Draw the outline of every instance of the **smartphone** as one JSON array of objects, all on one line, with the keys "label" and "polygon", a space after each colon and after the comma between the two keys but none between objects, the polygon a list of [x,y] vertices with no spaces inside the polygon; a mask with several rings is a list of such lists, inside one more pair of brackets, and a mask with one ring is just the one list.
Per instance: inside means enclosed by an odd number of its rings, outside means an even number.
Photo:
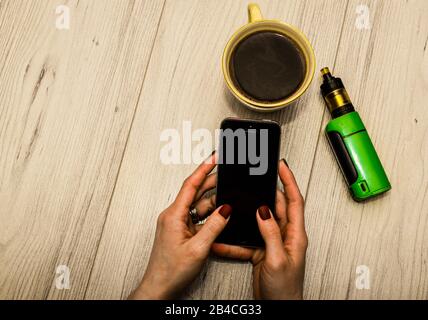
[{"label": "smartphone", "polygon": [[232,206],[232,212],[228,224],[215,242],[250,247],[264,247],[264,242],[259,230],[256,218],[257,210],[261,205],[267,205],[275,216],[275,208],[279,153],[281,129],[277,122],[266,120],[250,120],[227,118],[221,122],[218,153],[217,184],[216,197],[217,207],[227,203]]}]

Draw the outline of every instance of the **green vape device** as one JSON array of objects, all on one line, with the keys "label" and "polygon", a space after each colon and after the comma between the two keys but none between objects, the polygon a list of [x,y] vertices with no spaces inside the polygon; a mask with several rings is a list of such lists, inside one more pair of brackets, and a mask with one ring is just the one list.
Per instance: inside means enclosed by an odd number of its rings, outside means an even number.
[{"label": "green vape device", "polygon": [[359,115],[355,110],[345,88],[340,78],[333,77],[328,68],[323,68],[321,71],[323,79],[321,90],[322,95],[332,116],[332,120],[328,124],[325,130],[327,135],[328,140],[347,183],[353,198],[357,201],[361,201],[383,193],[391,189],[390,183],[366,129]]}]

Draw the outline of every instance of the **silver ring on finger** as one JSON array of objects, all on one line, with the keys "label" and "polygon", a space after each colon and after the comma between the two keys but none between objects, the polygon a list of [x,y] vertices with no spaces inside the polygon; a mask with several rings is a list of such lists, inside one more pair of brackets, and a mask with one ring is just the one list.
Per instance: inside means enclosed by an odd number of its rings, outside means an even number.
[{"label": "silver ring on finger", "polygon": [[191,218],[193,224],[198,224],[200,221],[198,212],[196,208],[194,207],[189,210],[189,214]]}]

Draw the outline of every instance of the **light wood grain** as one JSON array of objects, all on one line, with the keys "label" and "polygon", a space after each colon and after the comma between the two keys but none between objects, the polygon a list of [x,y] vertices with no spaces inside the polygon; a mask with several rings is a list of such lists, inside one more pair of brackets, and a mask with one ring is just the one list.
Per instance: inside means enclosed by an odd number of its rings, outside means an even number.
[{"label": "light wood grain", "polygon": [[[208,128],[213,134],[223,118],[231,116],[274,119],[282,123],[283,135],[281,156],[286,157],[294,171],[304,193],[307,186],[324,107],[320,101],[317,80],[307,93],[294,107],[275,114],[263,115],[248,111],[233,100],[225,87],[220,68],[222,51],[228,39],[237,28],[246,23],[246,1],[179,1],[167,1],[140,102],[123,163],[88,289],[88,298],[125,298],[141,278],[148,260],[155,228],[157,216],[174,198],[184,178],[194,169],[195,165],[162,165],[159,155],[162,144],[159,139],[162,130],[169,128],[181,129],[182,121],[191,120],[193,128]],[[346,3],[334,3],[330,1],[277,1],[261,1],[260,5],[265,16],[284,20],[301,28],[308,35],[314,46],[320,64],[332,64],[335,58],[345,11]],[[205,270],[186,294],[186,298],[252,298],[251,265],[243,263],[211,259]],[[322,23],[327,16],[328,22]]]},{"label": "light wood grain", "polygon": [[[55,9],[60,1],[1,1],[0,10],[0,151],[0,222],[0,298],[83,298],[107,212],[153,44],[163,5],[162,1],[88,1],[67,1],[71,11],[71,30],[56,30],[55,25]],[[71,290],[56,290],[54,282],[57,265],[67,265],[71,271]]]},{"label": "light wood grain", "polygon": [[[344,182],[322,132],[307,197],[306,216],[310,242],[308,254],[306,284],[306,297],[314,299],[428,299],[427,261],[428,257],[428,178],[427,174],[428,152],[428,115],[427,111],[428,91],[428,52],[427,48],[428,30],[428,1],[368,1],[372,26],[371,30],[358,30],[355,26],[356,8],[360,1],[350,1],[348,8],[336,65],[334,71],[341,76],[370,134],[391,181],[392,191],[377,199],[363,203],[354,203],[347,192]],[[357,265],[366,265],[370,271],[370,290],[360,290],[355,287]],[[326,114],[324,118],[324,127],[330,116]]]},{"label": "light wood grain", "polygon": [[[356,203],[351,199],[323,132],[330,117],[320,96],[317,75],[308,91],[294,106],[273,114],[259,114],[246,110],[228,93],[221,74],[220,61],[223,48],[234,31],[246,22],[246,1],[177,0],[153,1],[76,0],[64,2],[71,8],[71,30],[61,32],[55,28],[55,8],[61,1],[0,1],[0,298],[63,299],[126,298],[142,277],[149,258],[157,216],[174,198],[184,178],[195,168],[195,164],[163,165],[160,158],[160,133],[167,128],[181,129],[183,121],[191,121],[193,128],[208,128],[212,133],[226,116],[278,120],[282,126],[281,156],[286,158],[306,199],[306,224],[309,236],[304,297],[311,299],[372,299],[407,298],[428,299],[428,199],[428,136],[428,19],[428,2],[424,0],[364,1],[369,7],[371,30],[358,30],[355,25],[359,0],[292,0],[258,1],[264,16],[283,20],[301,28],[314,46],[318,67],[328,66],[341,77],[365,123],[392,183],[393,191],[367,203]],[[200,276],[182,296],[187,299],[231,299],[252,298],[250,264],[210,258]],[[55,286],[55,268],[65,264],[71,269],[71,289],[59,291]],[[368,265],[371,277],[370,290],[358,290],[355,285],[357,265]]]}]

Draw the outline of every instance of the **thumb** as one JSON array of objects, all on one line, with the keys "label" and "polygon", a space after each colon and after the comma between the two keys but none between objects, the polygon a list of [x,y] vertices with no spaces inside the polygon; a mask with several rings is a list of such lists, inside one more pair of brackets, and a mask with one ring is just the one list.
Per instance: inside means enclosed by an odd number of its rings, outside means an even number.
[{"label": "thumb", "polygon": [[210,215],[205,223],[195,236],[190,240],[196,244],[201,247],[210,248],[212,244],[225,227],[228,221],[228,219],[232,211],[232,206],[225,204],[218,208]]},{"label": "thumb", "polygon": [[266,250],[266,258],[278,256],[279,254],[283,252],[283,243],[280,230],[277,222],[273,218],[272,214],[270,210],[267,206],[261,206],[257,212],[257,220],[260,232],[265,242]]}]

